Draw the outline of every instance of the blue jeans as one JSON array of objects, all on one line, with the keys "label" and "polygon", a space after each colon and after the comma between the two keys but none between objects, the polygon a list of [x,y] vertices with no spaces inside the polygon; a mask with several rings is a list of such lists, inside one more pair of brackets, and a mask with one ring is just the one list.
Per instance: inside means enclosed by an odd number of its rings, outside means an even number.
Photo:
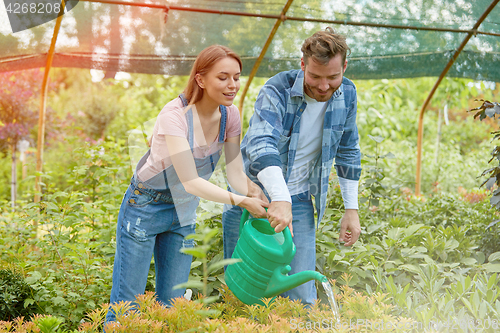
[{"label": "blue jeans", "polygon": [[[296,253],[290,265],[291,267],[290,275],[307,270],[315,270],[316,256],[314,210],[311,197],[308,192],[292,196],[293,231],[294,235],[293,241],[296,246]],[[232,258],[231,257],[238,241],[240,220],[242,212],[242,207],[226,205],[222,220],[223,234],[224,258]],[[317,298],[317,293],[314,279],[291,290],[285,292],[280,296],[288,297],[292,300],[300,300],[303,304],[310,305],[314,303]]]},{"label": "blue jeans", "polygon": [[[174,204],[166,202],[154,190],[146,189],[133,180],[124,196],[119,213],[116,234],[116,249],[113,273],[113,283],[110,300],[110,305],[122,301],[134,301],[136,296],[145,292],[148,275],[152,257],[154,253],[156,280],[156,299],[166,306],[170,305],[172,299],[183,296],[185,289],[171,289],[176,285],[188,281],[192,256],[181,253],[180,248],[194,246],[194,240],[185,240],[185,236],[195,232],[195,224],[180,227]],[[115,321],[115,314],[110,309],[106,317],[106,322]]]}]

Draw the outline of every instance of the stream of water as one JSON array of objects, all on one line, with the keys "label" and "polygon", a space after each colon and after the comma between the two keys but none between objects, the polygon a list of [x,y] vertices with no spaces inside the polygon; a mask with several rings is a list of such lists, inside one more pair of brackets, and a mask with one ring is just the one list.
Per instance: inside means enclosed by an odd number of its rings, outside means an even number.
[{"label": "stream of water", "polygon": [[333,314],[335,319],[338,324],[340,324],[340,314],[338,306],[335,300],[334,294],[331,286],[329,282],[327,281],[321,283],[328,297]]}]

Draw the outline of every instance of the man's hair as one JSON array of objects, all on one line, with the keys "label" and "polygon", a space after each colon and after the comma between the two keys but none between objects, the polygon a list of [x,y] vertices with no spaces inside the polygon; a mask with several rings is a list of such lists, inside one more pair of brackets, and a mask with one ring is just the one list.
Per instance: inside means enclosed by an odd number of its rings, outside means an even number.
[{"label": "man's hair", "polygon": [[218,61],[227,57],[235,59],[238,63],[241,71],[242,67],[242,63],[240,57],[232,50],[226,46],[218,45],[211,45],[200,52],[193,65],[187,85],[184,91],[185,98],[189,101],[189,104],[194,104],[202,99],[204,89],[200,88],[196,81],[196,74],[205,75],[214,65]]},{"label": "man's hair", "polygon": [[301,50],[303,54],[304,63],[308,65],[308,59],[311,58],[321,64],[326,65],[334,57],[338,54],[341,54],[342,58],[342,65],[345,63],[346,57],[351,51],[346,42],[346,38],[339,34],[335,33],[331,27],[327,27],[324,31],[318,31],[304,41]]}]

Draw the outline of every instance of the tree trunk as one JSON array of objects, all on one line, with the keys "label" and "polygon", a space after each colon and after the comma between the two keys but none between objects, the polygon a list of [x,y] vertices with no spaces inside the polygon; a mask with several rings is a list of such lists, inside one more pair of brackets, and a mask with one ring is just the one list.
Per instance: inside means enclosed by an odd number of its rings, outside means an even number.
[{"label": "tree trunk", "polygon": [[17,198],[17,167],[16,152],[17,154],[16,144],[12,144],[12,159],[11,180],[11,207],[15,207]]}]

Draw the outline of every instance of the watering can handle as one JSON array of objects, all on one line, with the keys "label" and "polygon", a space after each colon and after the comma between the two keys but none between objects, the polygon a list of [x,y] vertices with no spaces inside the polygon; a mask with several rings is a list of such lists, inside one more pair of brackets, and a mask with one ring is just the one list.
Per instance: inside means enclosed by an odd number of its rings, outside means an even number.
[{"label": "watering can handle", "polygon": [[[243,210],[243,211],[240,222],[239,235],[240,237],[245,223],[249,218],[249,214],[248,210],[244,209]],[[294,247],[293,246],[293,242],[290,230],[288,226],[283,230],[283,234],[285,239],[285,244],[290,244],[290,247]],[[291,248],[289,249],[291,252]],[[267,212],[267,207],[266,210]]]},{"label": "watering can handle", "polygon": [[248,220],[249,216],[249,212],[245,209],[243,209],[243,212],[240,220],[239,235],[241,238],[241,232],[242,234],[243,227],[246,221]]}]

